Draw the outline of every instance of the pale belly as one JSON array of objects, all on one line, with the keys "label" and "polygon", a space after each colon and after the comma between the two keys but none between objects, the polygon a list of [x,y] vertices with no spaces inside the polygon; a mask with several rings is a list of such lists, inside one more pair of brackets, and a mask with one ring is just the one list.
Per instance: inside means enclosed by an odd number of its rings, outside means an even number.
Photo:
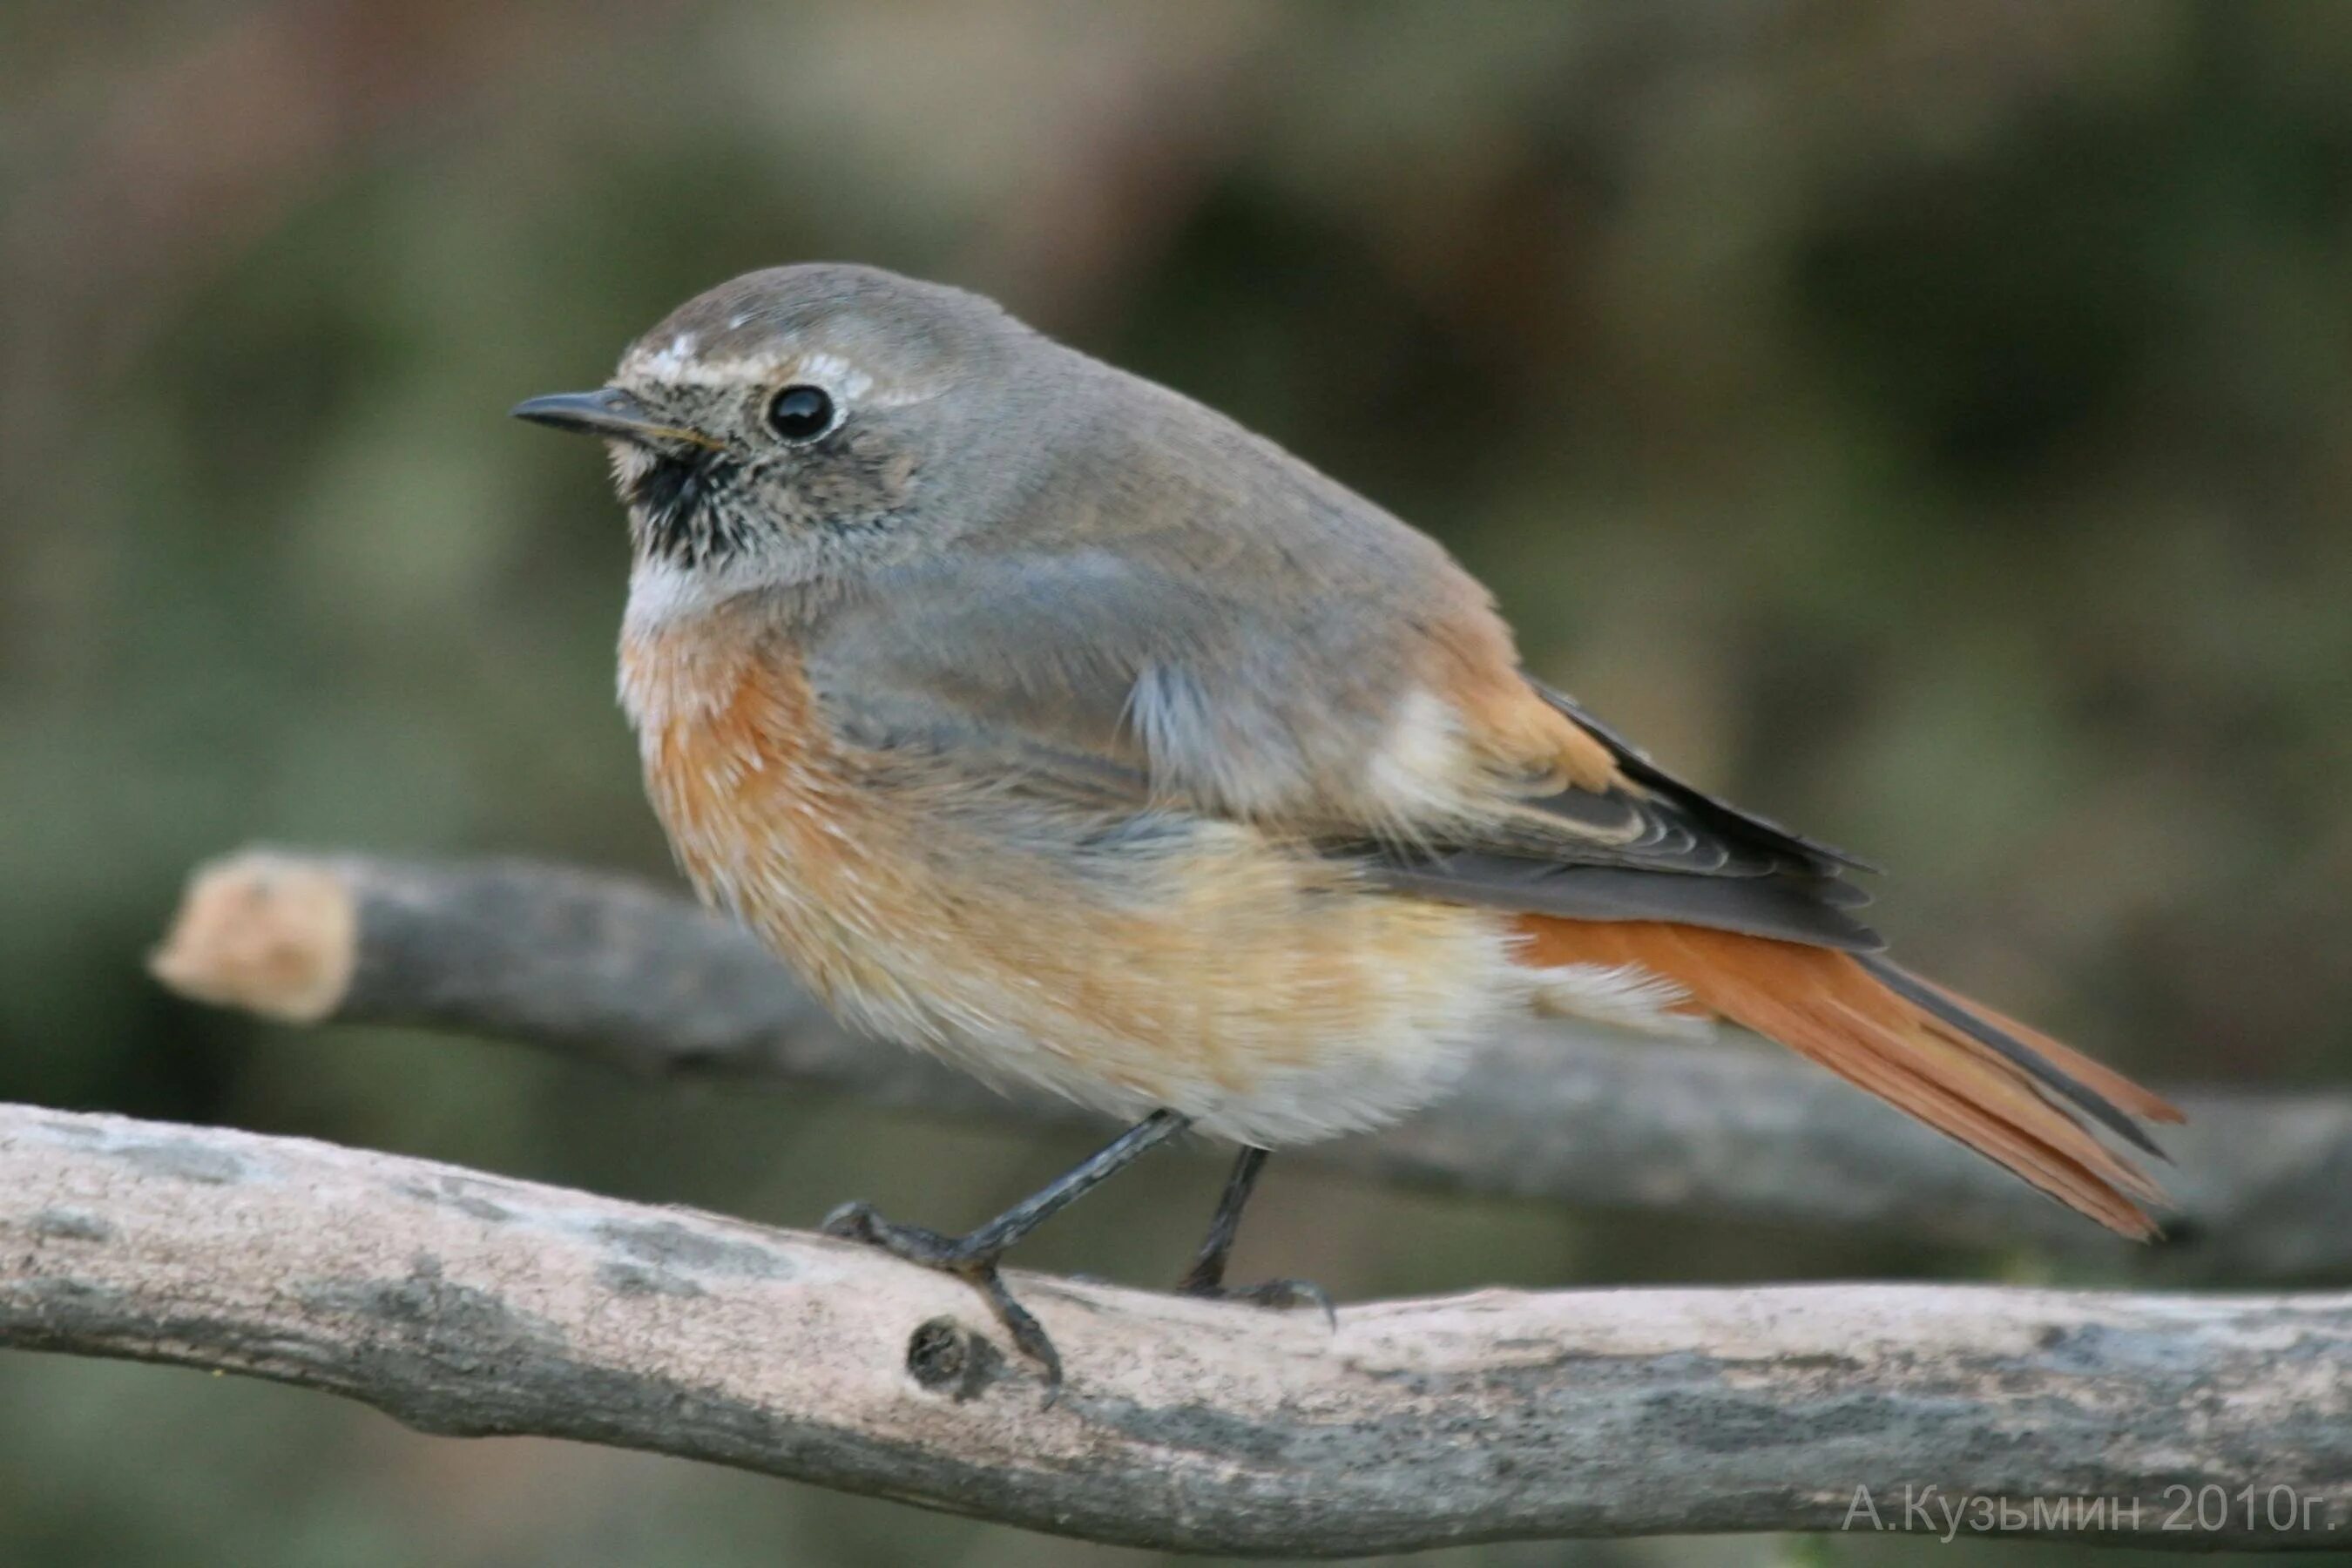
[{"label": "pale belly", "polygon": [[1096,852],[1076,868],[1034,843],[1018,851],[973,843],[967,823],[888,823],[887,812],[814,854],[804,830],[763,826],[799,812],[768,796],[742,824],[719,827],[664,814],[698,887],[768,941],[845,1020],[874,1034],[935,1051],[992,1082],[1026,1081],[1125,1119],[1174,1108],[1213,1133],[1270,1147],[1381,1125],[1435,1099],[1455,1075],[1470,1045],[1529,998],[1530,975],[1513,964],[1504,922],[1482,911],[1392,898],[1348,887],[1327,868],[1296,862],[1237,828],[1208,826],[1122,862]]}]

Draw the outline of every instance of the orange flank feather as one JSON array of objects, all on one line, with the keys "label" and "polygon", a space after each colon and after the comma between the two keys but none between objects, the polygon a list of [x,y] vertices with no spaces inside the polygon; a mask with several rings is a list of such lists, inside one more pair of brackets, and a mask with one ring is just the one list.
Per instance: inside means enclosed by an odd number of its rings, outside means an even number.
[{"label": "orange flank feather", "polygon": [[[2125,1236],[2149,1239],[2158,1227],[2141,1205],[2163,1201],[2150,1179],[2100,1142],[2077,1111],[2019,1063],[1894,988],[1852,953],[1715,930],[1652,921],[1583,921],[1523,915],[1521,962],[1537,966],[1587,964],[1630,966],[1670,979],[1688,994],[1677,1011],[1727,1019],[1780,1042],[1992,1160],[2052,1196]],[[2179,1121],[2181,1114],[2159,1097],[2053,1040],[1922,981],[1918,987],[2039,1058],[2053,1076],[2106,1106],[2154,1121]]]},{"label": "orange flank feather", "polygon": [[1515,673],[1509,679],[1456,693],[1457,709],[1467,721],[1466,730],[1488,755],[1511,761],[1547,776],[1551,789],[1575,788],[1595,793],[1638,789],[1625,778],[1605,744],[1549,703]]},{"label": "orange flank feather", "polygon": [[1509,631],[1480,591],[1465,580],[1451,585],[1459,599],[1453,615],[1432,618],[1423,627],[1431,640],[1424,679],[1447,702],[1480,758],[1548,781],[1551,789],[1577,788],[1597,793],[1630,787],[1608,745],[1569,718],[1524,677]]}]

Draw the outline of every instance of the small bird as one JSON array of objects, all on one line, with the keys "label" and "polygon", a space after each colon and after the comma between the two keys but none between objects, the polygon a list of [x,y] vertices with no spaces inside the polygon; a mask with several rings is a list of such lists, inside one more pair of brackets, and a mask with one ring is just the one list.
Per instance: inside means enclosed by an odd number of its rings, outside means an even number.
[{"label": "small bird", "polygon": [[1567,697],[1528,676],[1489,594],[1430,538],[1213,409],[1047,339],[981,296],[864,267],[816,263],[749,273],[688,301],[627,350],[604,389],[526,400],[515,416],[605,440],[634,550],[618,678],[654,806],[693,886],[766,941],[851,1026],[936,1052],[987,1079],[1028,1081],[1134,1124],[1097,1153],[987,1226],[950,1237],[845,1204],[824,1227],[972,1281],[1018,1345],[1059,1380],[1052,1342],[998,1276],[1004,1249],[1103,1179],[1189,1126],[1242,1147],[1184,1290],[1329,1308],[1298,1281],[1229,1289],[1225,1258],[1268,1151],[1387,1124],[1442,1096],[1479,1037],[1528,1009],[1677,1037],[1727,1020],[1777,1040],[2121,1234],[2149,1237],[2158,1189],[2117,1145],[2158,1153],[2137,1121],[2180,1120],[2165,1100],[2048,1037],[1895,966],[1857,916],[1861,860],[1691,787]]}]

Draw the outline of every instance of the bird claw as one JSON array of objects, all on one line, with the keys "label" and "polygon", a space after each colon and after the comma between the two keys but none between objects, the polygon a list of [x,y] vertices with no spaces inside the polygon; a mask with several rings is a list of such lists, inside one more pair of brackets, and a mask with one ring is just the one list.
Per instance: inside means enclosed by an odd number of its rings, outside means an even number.
[{"label": "bird claw", "polygon": [[1241,1301],[1265,1309],[1286,1310],[1309,1306],[1319,1310],[1333,1331],[1337,1328],[1336,1307],[1324,1289],[1309,1281],[1288,1279],[1276,1279],[1242,1287],[1189,1281],[1180,1286],[1178,1293],[1202,1299]]},{"label": "bird claw", "polygon": [[896,1224],[883,1219],[870,1204],[856,1201],[842,1204],[826,1215],[820,1227],[824,1235],[876,1247],[904,1260],[934,1268],[953,1269],[970,1259],[971,1253],[962,1238],[950,1237],[920,1226]]},{"label": "bird claw", "polygon": [[1060,1356],[1041,1324],[1012,1294],[998,1269],[999,1252],[973,1246],[970,1237],[951,1237],[926,1228],[886,1221],[870,1204],[854,1200],[838,1206],[825,1216],[819,1229],[828,1237],[874,1247],[904,1261],[962,1279],[981,1294],[1015,1347],[1037,1363],[1044,1371],[1048,1406],[1057,1398],[1064,1374]]},{"label": "bird claw", "polygon": [[1015,1346],[1041,1366],[1045,1378],[1045,1404],[1048,1408],[1057,1400],[1063,1382],[1063,1364],[1057,1351],[1041,1323],[1011,1294],[993,1261],[983,1265],[953,1270],[980,1290]]}]

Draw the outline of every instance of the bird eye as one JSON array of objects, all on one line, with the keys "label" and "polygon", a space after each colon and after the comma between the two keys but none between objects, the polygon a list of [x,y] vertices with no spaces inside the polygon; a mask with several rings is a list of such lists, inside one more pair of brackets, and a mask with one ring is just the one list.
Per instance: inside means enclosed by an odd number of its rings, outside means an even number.
[{"label": "bird eye", "polygon": [[831,396],[822,388],[807,384],[793,384],[779,391],[769,403],[766,413],[768,424],[777,436],[790,442],[807,442],[827,434],[835,425],[835,405]]}]

